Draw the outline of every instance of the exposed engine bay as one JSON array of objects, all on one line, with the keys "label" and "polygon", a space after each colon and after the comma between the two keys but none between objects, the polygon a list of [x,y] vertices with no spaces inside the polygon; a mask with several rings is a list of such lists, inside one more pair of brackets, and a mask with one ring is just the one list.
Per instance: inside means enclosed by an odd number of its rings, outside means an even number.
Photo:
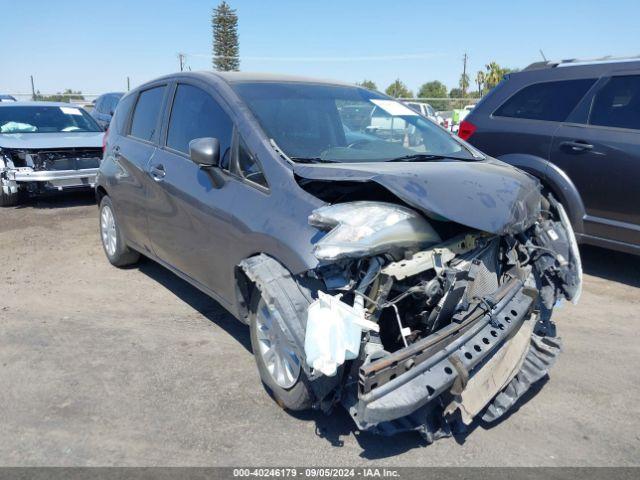
[{"label": "exposed engine bay", "polygon": [[[577,301],[581,292],[582,272],[576,240],[564,209],[552,196],[545,198],[536,191],[535,215],[525,215],[517,228],[490,233],[426,215],[399,203],[364,200],[336,203],[314,210],[308,222],[325,234],[312,247],[319,266],[297,281],[313,285],[302,325],[281,325],[288,332],[316,394],[318,407],[327,410],[337,402],[346,407],[359,428],[385,434],[417,429],[429,442],[450,434],[452,418],[468,425],[477,414],[489,422],[501,417],[534,382],[546,375],[562,347],[550,318],[552,309],[564,299]],[[276,304],[279,296],[261,278],[264,259],[257,257],[243,266],[249,277],[258,282],[263,295]]]},{"label": "exposed engine bay", "polygon": [[21,190],[33,194],[38,194],[50,190],[60,190],[77,187],[92,187],[95,183],[95,177],[102,158],[102,149],[98,147],[77,147],[73,148],[19,149],[0,148],[0,184],[7,194],[14,194]]}]

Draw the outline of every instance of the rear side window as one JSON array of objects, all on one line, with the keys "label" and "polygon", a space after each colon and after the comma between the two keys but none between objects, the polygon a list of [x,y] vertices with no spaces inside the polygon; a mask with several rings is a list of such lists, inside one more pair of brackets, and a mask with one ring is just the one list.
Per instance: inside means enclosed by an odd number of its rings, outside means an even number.
[{"label": "rear side window", "polygon": [[197,138],[210,137],[217,138],[220,143],[220,159],[223,164],[228,161],[233,125],[231,120],[225,112],[209,94],[199,88],[190,85],[183,84],[178,85],[171,113],[167,136],[167,145],[175,150],[188,154],[190,141]]},{"label": "rear side window", "polygon": [[123,135],[125,131],[126,124],[132,107],[135,101],[136,97],[135,95],[129,95],[122,100],[117,106],[112,123],[115,127],[115,130],[118,134]]},{"label": "rear side window", "polygon": [[140,93],[134,112],[131,125],[130,135],[140,139],[153,142],[157,139],[158,116],[161,108],[166,86],[161,86],[146,90]]},{"label": "rear side window", "polygon": [[610,79],[607,83],[596,95],[592,106],[590,118],[590,124],[596,125],[640,130],[640,75],[634,75],[632,76],[621,76]]},{"label": "rear side window", "polygon": [[110,114],[115,111],[115,109],[117,105],[117,98],[113,96],[108,96],[106,101],[105,104],[105,113]]},{"label": "rear side window", "polygon": [[105,97],[98,97],[95,104],[94,109],[96,112],[101,113],[102,113],[102,109],[103,99]]},{"label": "rear side window", "polygon": [[551,121],[564,121],[594,83],[596,79],[578,79],[534,84],[526,87],[515,94],[496,110],[493,116]]}]

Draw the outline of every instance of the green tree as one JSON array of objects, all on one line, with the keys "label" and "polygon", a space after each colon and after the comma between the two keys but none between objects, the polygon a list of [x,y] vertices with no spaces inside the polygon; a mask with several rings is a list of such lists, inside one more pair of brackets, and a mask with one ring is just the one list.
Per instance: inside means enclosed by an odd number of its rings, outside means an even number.
[{"label": "green tree", "polygon": [[[418,92],[418,98],[447,98],[447,88],[442,82],[435,80],[437,81],[431,81],[426,83],[421,86]],[[429,100],[429,103],[437,110],[446,110],[448,101]]]},{"label": "green tree", "polygon": [[516,70],[500,66],[497,62],[493,61],[485,66],[484,81],[484,87],[489,90],[496,86],[502,79],[506,74],[516,71]]},{"label": "green tree", "polygon": [[213,35],[213,59],[212,61],[214,69],[221,71],[235,71],[239,70],[240,63],[239,56],[239,43],[237,29],[238,18],[235,10],[230,7],[224,0],[213,11],[211,22]]},{"label": "green tree", "polygon": [[37,92],[34,99],[40,101],[63,102],[69,103],[72,100],[85,100],[84,96],[83,96],[81,91],[75,91],[71,89],[66,89],[62,92],[52,95],[44,95],[40,94],[40,91]]},{"label": "green tree", "polygon": [[404,83],[399,80],[401,79],[396,79],[393,83],[386,88],[385,93],[390,96],[397,98],[409,98],[413,97],[413,92],[410,91]]},{"label": "green tree", "polygon": [[465,99],[468,95],[464,93],[461,88],[452,88],[449,92],[449,97],[452,99],[461,99],[459,100],[451,100],[449,103],[449,109],[457,109],[462,108],[468,103]]},{"label": "green tree", "polygon": [[361,82],[357,82],[356,84],[362,87],[370,90],[377,91],[377,86],[373,81],[365,79]]},{"label": "green tree", "polygon": [[481,70],[477,72],[475,79],[476,84],[478,88],[478,94],[481,98],[484,94],[485,82],[485,77],[486,79],[485,73]]}]

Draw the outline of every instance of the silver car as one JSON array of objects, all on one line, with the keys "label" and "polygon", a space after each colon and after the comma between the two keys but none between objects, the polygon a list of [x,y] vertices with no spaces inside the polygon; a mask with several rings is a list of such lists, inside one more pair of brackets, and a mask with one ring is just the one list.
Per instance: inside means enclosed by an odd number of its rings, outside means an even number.
[{"label": "silver car", "polygon": [[50,191],[60,191],[68,189],[91,189],[95,184],[95,179],[102,156],[102,142],[104,133],[92,117],[80,107],[66,103],[42,102],[14,102],[0,104],[0,206],[16,205],[22,195],[35,195]]}]

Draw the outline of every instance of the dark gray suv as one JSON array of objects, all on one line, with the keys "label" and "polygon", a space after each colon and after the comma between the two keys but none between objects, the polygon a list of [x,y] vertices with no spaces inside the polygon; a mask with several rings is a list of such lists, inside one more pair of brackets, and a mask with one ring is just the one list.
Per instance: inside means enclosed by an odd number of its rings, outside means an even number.
[{"label": "dark gray suv", "polygon": [[[547,373],[561,348],[550,313],[561,299],[577,300],[581,287],[580,259],[571,225],[554,196],[542,197],[536,178],[484,155],[394,99],[353,85],[293,77],[207,72],[173,74],[143,85],[122,98],[112,121],[98,178],[100,231],[105,254],[116,267],[134,264],[142,254],[158,262],[216,300],[241,321],[250,324],[251,340],[260,376],[281,406],[293,410],[344,405],[359,428],[389,434],[402,430],[418,430],[430,441],[450,433],[453,420],[468,424],[476,416],[494,422],[533,384]],[[354,110],[362,113],[360,122],[350,121]]]},{"label": "dark gray suv", "polygon": [[564,204],[579,240],[594,245],[640,254],[640,73],[640,59],[621,61],[610,60],[590,62],[566,61],[533,64],[521,72],[510,74],[468,115],[460,126],[459,135],[484,152],[533,174]]},{"label": "dark gray suv", "polygon": [[95,100],[94,107],[90,113],[100,126],[105,130],[108,128],[118,103],[124,94],[123,92],[114,92],[110,93],[107,93],[100,96]]}]

